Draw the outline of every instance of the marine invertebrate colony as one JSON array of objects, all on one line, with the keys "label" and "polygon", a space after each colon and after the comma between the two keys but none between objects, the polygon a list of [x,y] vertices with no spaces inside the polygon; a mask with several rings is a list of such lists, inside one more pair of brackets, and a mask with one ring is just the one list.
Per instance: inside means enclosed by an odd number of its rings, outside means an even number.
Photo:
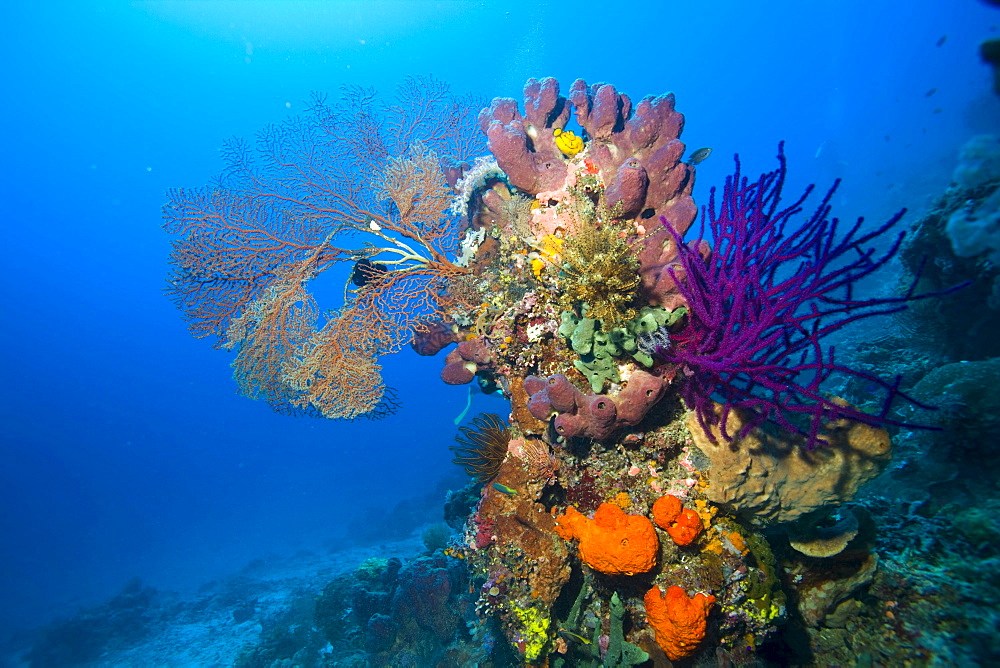
[{"label": "marine invertebrate colony", "polygon": [[689,545],[698,537],[702,530],[702,521],[699,515],[694,511],[683,507],[681,501],[674,495],[668,494],[657,499],[652,508],[654,522],[668,533],[677,545]]},{"label": "marine invertebrate colony", "polygon": [[659,542],[652,524],[646,517],[639,515],[627,515],[619,506],[605,502],[598,509],[592,519],[588,519],[571,506],[567,508],[566,513],[557,518],[556,532],[566,540],[579,539],[581,559],[591,567],[603,573],[616,575],[621,574],[631,575],[650,571],[655,565]]},{"label": "marine invertebrate colony", "polygon": [[673,585],[665,593],[655,586],[646,593],[644,600],[650,624],[654,629],[657,642],[671,660],[677,660],[691,655],[706,633],[706,619],[709,608],[715,600],[715,596],[699,593],[690,598],[680,586]]},{"label": "marine invertebrate colony", "polygon": [[[707,261],[697,250],[701,240],[687,245],[667,219],[661,219],[671,232],[678,249],[684,279],[676,282],[690,310],[686,324],[659,353],[662,359],[684,368],[683,397],[707,433],[718,424],[725,439],[740,438],[767,420],[787,430],[805,435],[810,448],[823,441],[819,431],[824,423],[846,418],[870,424],[902,424],[888,415],[896,397],[923,405],[899,391],[899,378],[890,381],[837,364],[834,346],[825,347],[822,339],[856,321],[903,310],[907,302],[927,295],[915,295],[916,280],[902,296],[859,299],[853,295],[858,282],[880,269],[896,254],[903,236],[900,232],[884,251],[873,244],[892,230],[903,216],[903,210],[872,231],[863,231],[861,218],[844,234],[839,234],[839,219],[829,218],[831,198],[840,181],[834,183],[811,216],[797,228],[793,222],[815,186],[811,186],[789,206],[781,203],[787,167],[781,144],[778,152],[779,168],[752,182],[741,174],[738,157],[734,174],[728,177],[718,203],[714,187],[706,211],[714,247]],[[860,378],[882,393],[879,413],[871,414],[824,395],[823,384],[835,373]],[[726,426],[729,411],[737,407],[750,414],[737,435],[728,433]],[[722,412],[715,412],[715,400],[722,404]]]}]

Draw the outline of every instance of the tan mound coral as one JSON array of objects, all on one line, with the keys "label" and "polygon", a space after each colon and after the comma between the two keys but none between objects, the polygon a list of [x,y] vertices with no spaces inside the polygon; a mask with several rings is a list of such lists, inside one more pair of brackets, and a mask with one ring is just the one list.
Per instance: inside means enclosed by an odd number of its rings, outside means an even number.
[{"label": "tan mound coral", "polygon": [[[707,495],[712,502],[726,505],[759,525],[810,520],[810,516],[851,500],[861,486],[881,472],[891,457],[891,440],[885,430],[860,423],[844,420],[827,425],[822,435],[830,444],[809,451],[804,444],[805,438],[783,432],[755,429],[743,440],[727,442],[722,438],[717,428],[713,428],[715,443],[711,442],[693,413],[688,417],[687,424],[695,444],[711,460],[710,479]],[[743,423],[739,411],[731,410],[727,422],[728,434],[738,433]]]}]

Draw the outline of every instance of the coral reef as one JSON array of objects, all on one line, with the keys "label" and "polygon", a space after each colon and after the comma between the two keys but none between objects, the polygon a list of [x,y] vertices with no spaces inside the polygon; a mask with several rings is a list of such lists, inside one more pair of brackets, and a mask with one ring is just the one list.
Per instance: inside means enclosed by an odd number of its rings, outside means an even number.
[{"label": "coral reef", "polygon": [[[522,102],[500,97],[479,113],[477,126],[493,157],[444,150],[452,135],[414,126],[422,141],[388,146],[379,169],[365,168],[382,192],[362,195],[332,212],[320,209],[309,186],[292,209],[258,197],[253,207],[276,206],[289,241],[270,258],[245,265],[226,244],[278,229],[275,219],[235,235],[204,227],[202,211],[245,211],[250,166],[237,155],[224,202],[195,207],[179,192],[168,207],[170,229],[178,233],[176,297],[202,334],[213,334],[237,351],[237,373],[245,392],[297,412],[352,417],[381,415],[389,390],[380,385],[378,359],[409,339],[416,353],[431,354],[447,349],[440,380],[455,386],[471,382],[510,401],[510,414],[481,416],[460,429],[455,459],[473,482],[447,495],[445,521],[426,533],[428,554],[392,569],[330,592],[325,610],[350,605],[356,641],[374,665],[455,665],[456,656],[486,665],[664,665],[671,661],[726,665],[843,665],[850,650],[874,660],[877,635],[894,632],[900,641],[881,655],[918,661],[901,639],[912,630],[887,630],[883,617],[904,599],[899,556],[885,563],[865,485],[878,477],[900,487],[911,470],[942,486],[973,457],[932,469],[889,460],[900,451],[936,463],[995,434],[992,384],[998,350],[963,364],[949,355],[972,348],[961,337],[990,338],[998,301],[991,245],[995,186],[991,161],[966,159],[954,192],[903,241],[899,213],[879,226],[841,225],[830,213],[836,184],[802,217],[812,186],[794,202],[781,201],[787,166],[780,146],[777,169],[750,180],[737,168],[705,208],[707,231],[687,239],[697,209],[691,197],[697,157],[684,161],[683,119],[671,94],[633,100],[608,84],[573,83],[567,95],[549,78],[527,81]],[[948,522],[991,559],[995,522],[966,508],[983,484],[963,481],[938,497],[962,519]],[[338,261],[352,261],[354,285],[343,308],[323,316],[305,287],[312,277]],[[834,356],[851,324],[883,317],[887,332]],[[899,254],[907,271],[874,296],[862,289]],[[350,250],[335,246],[342,231],[369,240]],[[333,112],[319,107],[316,118],[286,131],[298,135]],[[407,89],[413,103],[435,89],[424,83]],[[200,293],[206,277],[218,277],[219,293]],[[975,311],[973,331],[962,331],[964,310]],[[908,316],[917,342],[904,350]],[[899,509],[879,509],[882,518],[898,519]],[[288,138],[279,132],[270,142],[280,148]],[[966,211],[955,193],[976,201]],[[287,185],[267,173],[267,186]],[[919,430],[934,423],[948,432]]]},{"label": "coral reef", "polygon": [[[988,198],[968,200],[965,206],[950,215],[945,225],[945,231],[957,256],[967,258],[982,255],[995,265],[1000,259],[1000,195],[995,191]],[[973,138],[963,148],[960,154],[960,162],[954,173],[954,181],[957,187],[972,190],[1000,181],[1000,137],[985,135]]]},{"label": "coral reef", "polygon": [[143,585],[137,577],[127,583],[117,595],[105,603],[79,612],[71,618],[53,622],[40,630],[27,657],[28,664],[34,668],[53,668],[97,662],[108,652],[137,643],[150,633],[157,620],[155,605],[159,593],[152,588]]},{"label": "coral reef", "polygon": [[977,360],[1000,356],[1000,339],[993,334],[1000,325],[1000,266],[989,260],[990,248],[997,246],[999,237],[987,227],[997,208],[1000,185],[1000,159],[996,137],[980,137],[972,140],[962,149],[954,175],[954,182],[930,207],[924,216],[913,225],[902,246],[900,256],[911,275],[919,276],[922,289],[940,291],[957,286],[964,286],[942,298],[934,298],[914,305],[905,323],[907,339],[919,341],[941,361]]}]

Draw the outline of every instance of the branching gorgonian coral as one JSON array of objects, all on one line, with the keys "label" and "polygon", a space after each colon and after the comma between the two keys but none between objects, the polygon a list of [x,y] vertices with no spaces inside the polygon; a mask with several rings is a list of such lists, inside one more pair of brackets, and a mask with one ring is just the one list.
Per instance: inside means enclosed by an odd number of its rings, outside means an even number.
[{"label": "branching gorgonian coral", "polygon": [[[687,322],[659,352],[662,359],[682,367],[682,395],[709,435],[708,427],[718,425],[725,438],[739,437],[766,420],[805,436],[810,448],[823,441],[819,434],[822,423],[846,418],[874,425],[902,424],[888,415],[893,401],[900,397],[920,405],[899,390],[900,379],[887,380],[837,364],[834,347],[825,345],[824,338],[856,321],[905,309],[907,302],[926,296],[914,294],[915,282],[899,297],[859,299],[854,292],[859,282],[884,266],[898,251],[902,232],[882,251],[874,245],[900,221],[903,211],[871,231],[863,231],[861,218],[842,235],[837,218],[829,218],[831,198],[839,181],[828,191],[813,214],[799,225],[796,219],[813,187],[790,205],[782,207],[781,196],[787,167],[781,144],[778,169],[751,182],[741,175],[738,157],[734,174],[727,178],[721,199],[717,202],[714,188],[706,211],[714,247],[707,261],[662,219],[674,236],[685,278],[677,282],[690,310]],[[835,373],[862,379],[882,399],[879,413],[869,414],[824,394],[824,382]],[[750,413],[739,435],[726,433],[728,412],[735,407]],[[721,414],[715,411],[715,401],[722,404]]]}]

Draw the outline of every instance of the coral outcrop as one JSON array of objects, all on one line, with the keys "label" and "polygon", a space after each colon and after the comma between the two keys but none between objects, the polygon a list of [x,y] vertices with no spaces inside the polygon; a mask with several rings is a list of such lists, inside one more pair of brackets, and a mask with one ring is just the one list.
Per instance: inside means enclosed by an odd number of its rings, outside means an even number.
[{"label": "coral outcrop", "polygon": [[[389,584],[354,587],[349,598],[356,624],[352,635],[371,663],[402,665],[487,665],[632,665],[682,660],[751,666],[794,654],[777,631],[791,620],[813,630],[856,614],[878,566],[859,490],[885,468],[892,450],[886,427],[912,427],[894,399],[945,403],[951,426],[967,425],[969,439],[988,437],[994,425],[963,412],[962,401],[990,410],[988,362],[939,369],[912,392],[904,373],[884,378],[878,363],[859,368],[836,358],[827,336],[863,318],[898,314],[918,297],[938,307],[952,276],[972,274],[982,333],[995,318],[980,313],[996,282],[984,265],[993,251],[993,183],[962,186],[978,204],[963,219],[956,199],[914,237],[904,259],[912,274],[899,293],[867,298],[858,283],[891,262],[902,242],[888,240],[902,213],[875,227],[841,226],[830,215],[835,186],[800,220],[806,197],[782,203],[787,163],[780,147],[777,168],[750,180],[737,168],[705,208],[705,238],[687,235],[697,210],[691,196],[700,151],[684,161],[683,120],[672,94],[633,100],[613,86],[575,81],[564,96],[556,79],[528,80],[522,101],[499,97],[478,114],[479,142],[462,142],[468,107],[424,79],[411,82],[374,139],[362,125],[329,126],[335,111],[319,103],[307,119],[274,132],[272,144],[291,153],[272,173],[258,174],[249,152],[236,150],[222,189],[172,194],[167,227],[178,235],[172,294],[202,334],[216,335],[237,353],[238,380],[245,391],[287,410],[341,418],[378,417],[395,408],[376,361],[409,342],[418,354],[433,354],[457,343],[446,355],[440,379],[454,386],[476,381],[483,392],[500,394],[510,406],[460,425],[454,460],[473,478],[468,488],[448,494],[448,527],[438,526],[423,558],[394,570]],[[341,261],[354,268],[342,308],[324,312],[305,288],[313,277]],[[299,172],[319,175],[354,198],[329,211],[329,189],[292,178]],[[343,158],[352,142],[389,151],[353,170]],[[277,238],[275,256],[242,253],[262,234]],[[334,634],[341,593],[324,598],[324,620]],[[920,255],[943,248],[952,255],[920,275]],[[349,92],[341,108],[360,118],[367,99]],[[273,208],[287,227],[249,215]],[[469,154],[484,139],[493,156]],[[953,322],[947,337],[965,336]]]}]

